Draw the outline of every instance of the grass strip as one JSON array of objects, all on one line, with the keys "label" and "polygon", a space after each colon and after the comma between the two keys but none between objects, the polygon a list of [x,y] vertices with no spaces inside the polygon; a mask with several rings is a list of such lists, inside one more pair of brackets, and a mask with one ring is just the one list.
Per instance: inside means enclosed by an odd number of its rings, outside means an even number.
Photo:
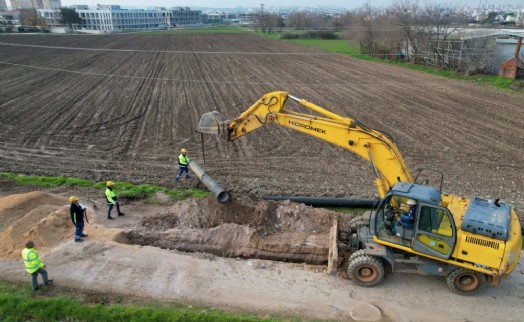
[{"label": "grass strip", "polygon": [[[58,287],[44,288],[36,292],[32,291],[29,285],[25,286],[21,283],[8,282],[0,281],[0,320],[5,321],[234,321],[280,321],[272,318],[264,319],[249,314],[235,313],[227,313],[214,309],[195,307],[178,303],[165,303],[158,305],[152,300],[142,299],[142,304],[133,303],[127,305],[96,303],[82,299],[82,293],[78,293],[78,290],[70,290]],[[91,297],[102,298],[111,296],[118,297],[118,295],[98,294],[90,294]]]},{"label": "grass strip", "polygon": [[[212,194],[209,191],[200,189],[171,189],[164,187],[154,185],[144,184],[136,185],[131,183],[115,181],[115,190],[119,197],[131,199],[146,199],[150,198],[158,192],[162,192],[169,196],[174,202],[193,197],[197,198],[210,196]],[[16,181],[17,184],[22,185],[39,187],[52,188],[62,186],[66,186],[98,189],[102,190],[106,190],[106,181],[97,182],[90,180],[79,178],[59,176],[58,177],[36,176],[26,176],[9,173],[1,172],[0,177],[8,178]]]}]

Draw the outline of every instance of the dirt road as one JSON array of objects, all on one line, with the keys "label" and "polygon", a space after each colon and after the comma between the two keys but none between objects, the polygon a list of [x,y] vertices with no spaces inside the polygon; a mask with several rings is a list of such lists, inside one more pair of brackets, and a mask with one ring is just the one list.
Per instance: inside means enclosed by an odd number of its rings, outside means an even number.
[{"label": "dirt road", "polygon": [[[19,219],[1,227],[2,251],[8,241],[17,245],[10,248],[18,253],[27,238],[36,238],[51,276],[57,285],[89,290],[144,296],[164,300],[172,300],[218,308],[254,312],[261,315],[270,314],[300,317],[306,319],[322,319],[375,321],[521,321],[524,296],[524,261],[522,257],[515,272],[498,286],[490,286],[479,296],[463,297],[449,291],[443,278],[398,273],[387,276],[383,283],[373,288],[358,287],[342,277],[325,274],[326,265],[311,265],[256,259],[224,258],[206,253],[188,253],[148,246],[129,245],[118,242],[122,232],[137,230],[144,220],[170,211],[165,206],[137,203],[127,204],[125,208],[127,215],[112,221],[105,220],[105,208],[89,212],[91,224],[85,228],[89,235],[83,243],[73,243],[73,231],[63,204],[68,201],[65,197],[33,193],[32,197],[16,197],[30,202],[18,204],[18,208],[27,210],[30,203],[35,208]],[[21,260],[7,254],[0,261],[0,276],[7,280],[29,281]],[[32,229],[13,234],[12,228],[35,216],[40,216],[40,223]],[[41,207],[36,201],[51,200],[56,206]],[[13,200],[12,195],[0,200],[0,208],[5,211],[5,199]],[[8,233],[12,238],[5,238]]]}]

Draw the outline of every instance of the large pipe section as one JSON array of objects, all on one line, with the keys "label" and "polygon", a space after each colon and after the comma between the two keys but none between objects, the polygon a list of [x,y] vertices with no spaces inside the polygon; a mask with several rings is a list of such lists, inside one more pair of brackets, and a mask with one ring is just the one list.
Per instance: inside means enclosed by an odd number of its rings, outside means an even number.
[{"label": "large pipe section", "polygon": [[210,175],[206,173],[204,169],[195,161],[190,161],[188,165],[190,169],[198,178],[217,198],[220,203],[225,203],[230,201],[230,197],[229,193],[222,188]]},{"label": "large pipe section", "polygon": [[294,202],[303,203],[307,205],[313,206],[328,207],[340,207],[363,208],[373,208],[377,206],[380,200],[374,199],[361,199],[339,198],[317,197],[293,196],[262,196],[262,199],[267,200],[289,200]]}]

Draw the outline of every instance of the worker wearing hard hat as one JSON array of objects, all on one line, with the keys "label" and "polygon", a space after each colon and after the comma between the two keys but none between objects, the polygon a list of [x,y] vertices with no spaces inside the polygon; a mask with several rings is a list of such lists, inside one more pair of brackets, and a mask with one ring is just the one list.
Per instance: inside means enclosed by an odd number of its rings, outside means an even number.
[{"label": "worker wearing hard hat", "polygon": [[183,175],[184,171],[186,174],[186,179],[190,178],[189,170],[188,166],[190,161],[189,157],[187,157],[187,151],[185,148],[181,148],[181,153],[178,158],[179,164],[179,170],[176,176],[175,180],[178,182],[179,178]]},{"label": "worker wearing hard hat", "polygon": [[53,280],[48,278],[47,272],[44,268],[46,267],[41,261],[37,252],[34,247],[35,247],[34,242],[30,240],[26,243],[25,248],[22,252],[22,256],[25,266],[27,273],[31,274],[32,280],[32,287],[35,291],[39,289],[41,285],[39,285],[37,279],[39,274],[41,275],[45,285],[48,286],[52,284]]},{"label": "worker wearing hard hat", "polygon": [[402,227],[407,228],[413,229],[415,221],[417,208],[416,205],[417,205],[417,201],[413,199],[408,199],[407,204],[409,208],[404,214],[400,215],[399,222],[399,223]]},{"label": "worker wearing hard hat", "polygon": [[111,180],[106,182],[106,188],[107,186],[105,193],[107,201],[108,207],[107,219],[112,220],[113,220],[113,217],[111,217],[111,212],[114,206],[116,205],[117,212],[118,216],[122,216],[126,215],[124,213],[120,211],[119,203],[117,199],[116,194],[114,190],[114,184]]},{"label": "worker wearing hard hat", "polygon": [[86,215],[86,209],[80,205],[76,196],[72,196],[68,199],[71,203],[70,209],[70,213],[71,219],[75,227],[75,242],[82,242],[84,237],[86,237],[89,235],[83,234],[84,224],[84,218]]}]

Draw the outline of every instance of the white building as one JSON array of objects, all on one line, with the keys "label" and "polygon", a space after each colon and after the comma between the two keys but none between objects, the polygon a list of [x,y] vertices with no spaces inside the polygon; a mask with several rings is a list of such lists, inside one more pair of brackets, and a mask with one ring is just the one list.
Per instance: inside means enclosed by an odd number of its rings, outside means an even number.
[{"label": "white building", "polygon": [[[88,9],[84,6],[76,6],[76,10],[82,20],[82,25],[74,28],[85,31],[112,32],[167,29],[169,22],[169,17],[164,10],[132,10],[122,9],[117,5],[98,5],[96,9]],[[59,10],[45,9],[37,11],[46,21],[48,27],[53,28],[60,27]]]},{"label": "white building", "polygon": [[11,6],[12,10],[25,9],[32,9],[33,7],[33,1],[31,0],[11,0]]},{"label": "white building", "polygon": [[[61,7],[61,0],[11,0],[11,6],[12,10],[27,9],[57,9]],[[6,1],[4,0],[0,0],[0,2]],[[1,3],[0,5],[0,11],[1,9]]]}]

